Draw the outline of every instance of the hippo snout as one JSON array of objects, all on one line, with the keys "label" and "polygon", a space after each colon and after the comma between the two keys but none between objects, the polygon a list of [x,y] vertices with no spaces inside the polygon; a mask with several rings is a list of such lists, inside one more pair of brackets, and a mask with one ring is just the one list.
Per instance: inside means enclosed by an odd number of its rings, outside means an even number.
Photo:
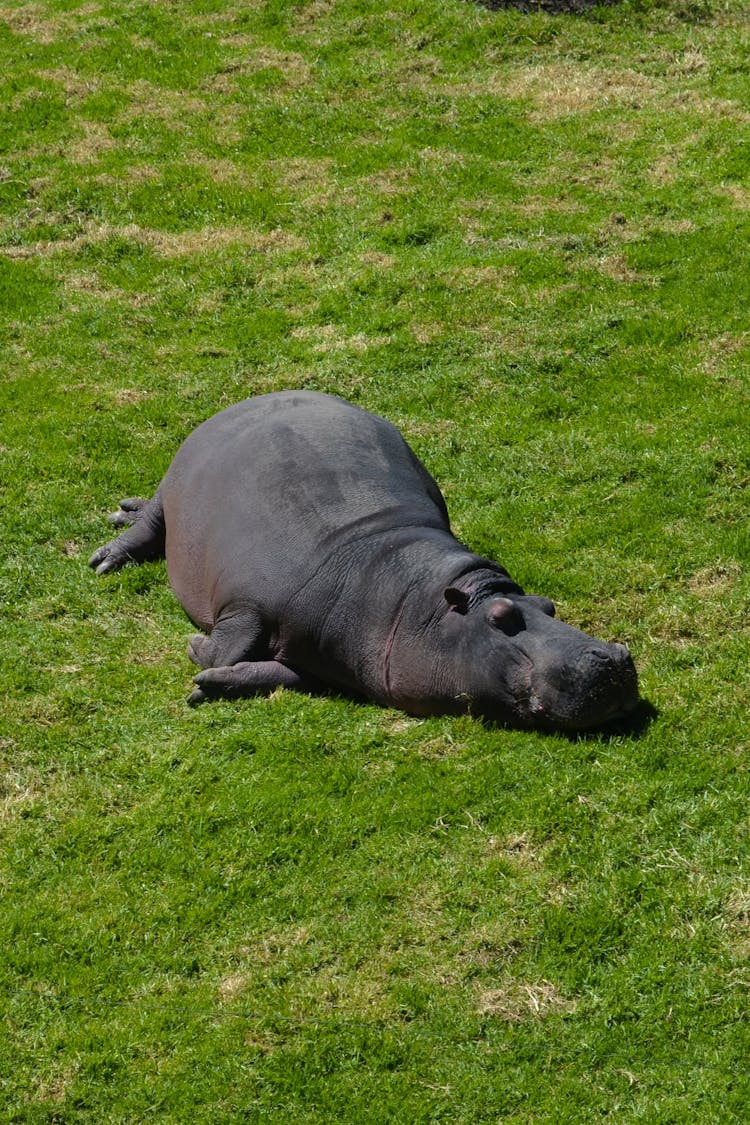
[{"label": "hippo snout", "polygon": [[605,647],[598,646],[586,653],[582,662],[581,674],[584,683],[588,683],[590,691],[597,690],[611,697],[612,702],[621,706],[630,702],[634,706],[637,696],[637,677],[634,664],[629,650],[623,644],[612,644]]},{"label": "hippo snout", "polygon": [[537,669],[530,698],[530,705],[535,721],[561,728],[582,729],[596,727],[625,716],[635,708],[639,699],[637,674],[630,651],[622,644],[606,644],[595,642],[578,651],[573,657],[557,665]]}]

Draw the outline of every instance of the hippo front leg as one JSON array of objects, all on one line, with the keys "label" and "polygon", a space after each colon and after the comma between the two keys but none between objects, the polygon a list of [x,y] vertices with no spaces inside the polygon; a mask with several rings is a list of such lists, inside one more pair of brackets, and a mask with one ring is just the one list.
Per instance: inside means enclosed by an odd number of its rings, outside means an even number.
[{"label": "hippo front leg", "polygon": [[269,694],[279,687],[306,692],[316,691],[321,686],[313,677],[299,673],[277,661],[242,662],[229,666],[208,668],[195,677],[196,688],[188,698],[188,703],[193,706],[215,698],[236,698]]}]

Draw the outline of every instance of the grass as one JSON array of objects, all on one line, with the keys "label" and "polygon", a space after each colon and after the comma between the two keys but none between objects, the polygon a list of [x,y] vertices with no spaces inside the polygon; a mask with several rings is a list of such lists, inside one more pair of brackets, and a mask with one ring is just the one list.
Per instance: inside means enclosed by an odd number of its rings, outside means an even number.
[{"label": "grass", "polygon": [[[0,1120],[11,1123],[252,1122],[742,1122],[750,1095],[748,793],[748,444],[749,24],[740,0],[633,2],[575,17],[488,10],[462,0],[322,0],[243,3],[40,0],[0,9],[0,232],[2,603],[0,988],[3,994]],[[490,729],[468,718],[419,720],[350,701],[291,695],[188,711],[187,623],[157,563],[96,581],[84,561],[108,534],[104,516],[121,496],[151,493],[183,437],[209,414],[247,395],[298,385],[341,394],[397,422],[445,489],[457,533],[477,550],[497,557],[525,587],[553,596],[568,621],[632,647],[655,719],[641,734],[575,739]]]}]

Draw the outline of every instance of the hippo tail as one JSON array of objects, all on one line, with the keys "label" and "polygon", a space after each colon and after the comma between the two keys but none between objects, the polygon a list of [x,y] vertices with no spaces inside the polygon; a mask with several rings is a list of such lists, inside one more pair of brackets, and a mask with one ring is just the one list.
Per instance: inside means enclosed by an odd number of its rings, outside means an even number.
[{"label": "hippo tail", "polygon": [[163,506],[159,490],[152,499],[130,498],[120,501],[118,510],[108,518],[115,527],[124,529],[119,536],[99,548],[89,559],[89,564],[99,576],[120,568],[130,562],[137,564],[165,557],[165,526]]}]

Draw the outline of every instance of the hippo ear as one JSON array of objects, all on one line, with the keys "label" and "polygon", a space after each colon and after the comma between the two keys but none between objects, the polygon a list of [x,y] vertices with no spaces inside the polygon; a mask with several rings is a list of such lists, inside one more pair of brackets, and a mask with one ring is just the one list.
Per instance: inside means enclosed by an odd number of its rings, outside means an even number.
[{"label": "hippo ear", "polygon": [[464,614],[467,612],[469,603],[469,594],[462,590],[454,586],[449,586],[444,591],[444,597],[451,607],[457,612]]},{"label": "hippo ear", "polygon": [[553,617],[555,616],[556,612],[554,604],[550,599],[537,595],[526,595],[527,601],[537,606],[544,613],[548,616]]}]

